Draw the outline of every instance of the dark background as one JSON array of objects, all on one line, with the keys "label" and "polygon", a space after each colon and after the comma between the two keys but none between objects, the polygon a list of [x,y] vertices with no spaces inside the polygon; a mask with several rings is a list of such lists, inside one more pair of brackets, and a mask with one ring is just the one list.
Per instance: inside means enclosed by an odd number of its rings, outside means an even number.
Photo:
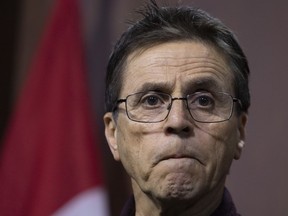
[{"label": "dark background", "polygon": [[[288,111],[287,87],[288,75],[288,23],[288,1],[272,1],[248,0],[236,1],[226,0],[210,1],[206,0],[182,1],[165,0],[171,3],[180,2],[205,9],[212,15],[217,17],[234,30],[250,62],[251,76],[250,86],[252,97],[252,102],[247,130],[246,145],[241,159],[233,164],[227,183],[240,212],[244,216],[272,216],[288,216],[288,141]],[[102,135],[102,152],[105,164],[107,185],[111,200],[111,209],[112,215],[117,215],[126,198],[130,192],[128,179],[121,166],[114,162],[104,140],[102,118],[103,112],[104,88],[103,83],[108,56],[115,40],[126,27],[125,20],[134,18],[133,11],[145,2],[138,0],[81,0],[81,8],[83,19],[83,34],[85,41],[92,99],[95,110],[96,120]],[[1,23],[0,46],[0,138],[2,139],[15,103],[27,74],[28,69],[50,11],[53,6],[54,0],[15,0],[11,1],[0,1],[0,19]]]}]

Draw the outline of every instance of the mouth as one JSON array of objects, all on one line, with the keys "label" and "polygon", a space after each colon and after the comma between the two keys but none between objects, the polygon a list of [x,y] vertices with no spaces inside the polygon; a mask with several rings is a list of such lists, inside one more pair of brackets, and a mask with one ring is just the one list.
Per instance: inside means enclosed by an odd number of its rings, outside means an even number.
[{"label": "mouth", "polygon": [[162,157],[160,161],[159,162],[167,160],[183,160],[181,159],[195,160],[199,162],[200,164],[204,165],[204,163],[200,160],[199,159],[199,158],[193,155],[187,154],[171,154],[173,155],[169,155]]}]

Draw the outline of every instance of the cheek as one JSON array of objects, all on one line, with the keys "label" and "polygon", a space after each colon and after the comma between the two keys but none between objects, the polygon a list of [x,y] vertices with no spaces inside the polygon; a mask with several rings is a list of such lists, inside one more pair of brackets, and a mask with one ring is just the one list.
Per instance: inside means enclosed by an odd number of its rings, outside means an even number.
[{"label": "cheek", "polygon": [[238,129],[237,125],[235,121],[229,121],[225,122],[216,124],[210,124],[207,130],[206,130],[211,143],[215,143],[213,144],[214,150],[215,152],[219,152],[223,154],[226,152],[228,153],[234,151],[235,148],[237,143],[238,137]]},{"label": "cheek", "polygon": [[235,125],[227,123],[221,123],[216,125],[211,124],[206,131],[206,134],[202,138],[203,141],[202,146],[202,152],[206,152],[206,157],[205,157],[207,164],[209,175],[212,181],[218,182],[222,178],[226,176],[229,172],[229,169],[233,160],[236,149],[237,141],[237,128]]},{"label": "cheek", "polygon": [[[119,124],[117,134],[117,138],[118,150],[121,162],[129,175],[133,178],[146,178],[149,172],[150,163],[149,162],[149,157],[150,159],[153,152],[153,142],[151,146],[152,139],[149,142],[149,136],[144,139],[145,133],[144,125],[126,121],[124,124]],[[119,125],[125,125],[125,127],[121,126]]]}]

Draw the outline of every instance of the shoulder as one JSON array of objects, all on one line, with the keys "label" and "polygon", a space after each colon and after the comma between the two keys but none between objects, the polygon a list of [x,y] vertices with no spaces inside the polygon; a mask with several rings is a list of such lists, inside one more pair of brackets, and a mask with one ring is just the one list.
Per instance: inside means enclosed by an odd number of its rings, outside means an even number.
[{"label": "shoulder", "polygon": [[135,216],[135,202],[134,197],[135,196],[131,195],[125,204],[121,212],[120,216]]},{"label": "shoulder", "polygon": [[233,201],[232,197],[227,189],[225,187],[224,191],[222,201],[218,207],[215,211],[211,216],[241,216],[237,211],[236,207]]}]

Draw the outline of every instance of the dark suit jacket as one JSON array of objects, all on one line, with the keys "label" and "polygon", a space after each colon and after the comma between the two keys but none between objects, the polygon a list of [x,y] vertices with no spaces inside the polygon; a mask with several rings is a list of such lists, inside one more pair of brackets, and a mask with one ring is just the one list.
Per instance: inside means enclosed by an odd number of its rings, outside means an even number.
[{"label": "dark suit jacket", "polygon": [[[223,196],[222,201],[218,207],[211,216],[239,216],[241,215],[237,213],[236,208],[234,204],[231,196],[228,190],[225,188]],[[131,196],[126,203],[122,211],[120,216],[135,216],[135,203],[134,196]]]}]

